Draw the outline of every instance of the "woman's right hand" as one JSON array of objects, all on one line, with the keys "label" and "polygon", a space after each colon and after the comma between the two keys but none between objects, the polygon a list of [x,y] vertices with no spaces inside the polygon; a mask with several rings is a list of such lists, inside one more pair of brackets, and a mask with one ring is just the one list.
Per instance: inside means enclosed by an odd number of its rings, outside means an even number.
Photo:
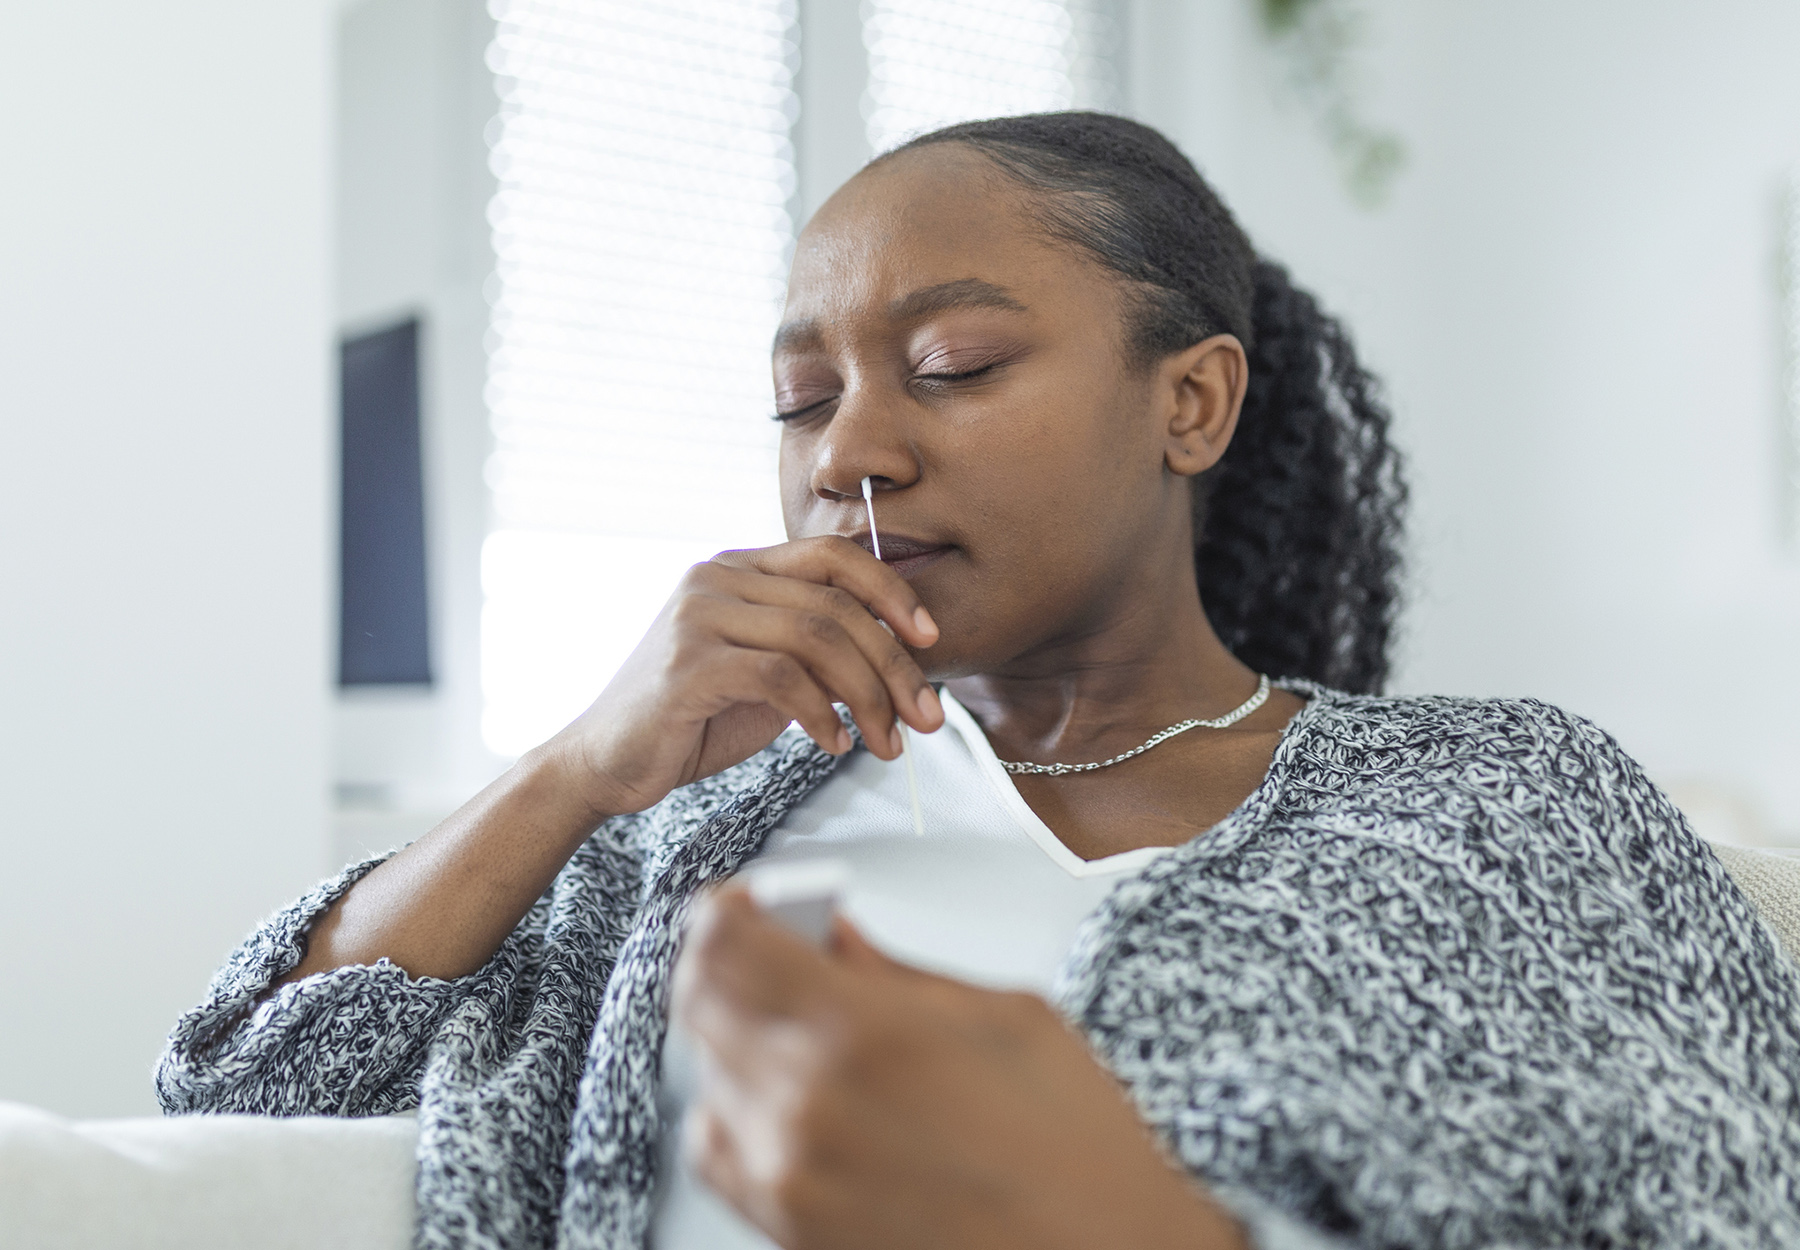
[{"label": "woman's right hand", "polygon": [[561,759],[597,820],[649,808],[673,790],[747,759],[796,721],[823,750],[840,755],[853,745],[832,704],[846,704],[870,750],[885,760],[897,757],[901,743],[895,717],[926,733],[944,722],[940,702],[907,647],[927,648],[937,641],[938,629],[906,580],[863,548],[844,537],[819,537],[762,549],[725,552],[689,570],[645,636],[592,706],[541,748]]},{"label": "woman's right hand", "polygon": [[762,550],[728,552],[690,570],[641,643],[590,709],[428,833],[370,872],[311,923],[304,960],[277,985],[329,969],[389,959],[415,977],[457,978],[483,967],[601,820],[651,807],[671,790],[747,759],[796,719],[824,749],[840,754],[852,745],[831,703],[848,704],[870,748],[884,759],[899,754],[895,715],[924,732],[942,725],[942,708],[910,653],[878,623],[877,614],[911,647],[930,647],[938,631],[904,579],[847,538],[806,539]]}]

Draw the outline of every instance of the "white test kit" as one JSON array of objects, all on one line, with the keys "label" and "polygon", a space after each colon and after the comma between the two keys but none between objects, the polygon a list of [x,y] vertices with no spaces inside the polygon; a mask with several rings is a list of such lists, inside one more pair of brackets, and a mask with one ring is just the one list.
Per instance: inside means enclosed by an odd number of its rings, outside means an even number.
[{"label": "white test kit", "polygon": [[765,863],[751,867],[744,875],[752,899],[792,931],[817,945],[823,945],[830,931],[831,918],[850,882],[852,868],[845,860],[832,858],[817,858],[787,862]]}]

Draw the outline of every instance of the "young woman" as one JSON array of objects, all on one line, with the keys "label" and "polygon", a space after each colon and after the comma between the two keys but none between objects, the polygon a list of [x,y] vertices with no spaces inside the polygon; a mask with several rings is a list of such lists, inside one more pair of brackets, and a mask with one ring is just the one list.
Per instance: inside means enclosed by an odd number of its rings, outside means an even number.
[{"label": "young woman", "polygon": [[[690,571],[639,648],[591,709],[422,840],[324,885],[254,933],[176,1030],[157,1077],[167,1110],[361,1115],[418,1106],[421,1245],[710,1247],[1800,1246],[1800,1004],[1792,969],[1715,859],[1610,738],[1535,701],[1379,697],[1394,605],[1400,488],[1382,410],[1342,331],[1253,248],[1189,163],[1156,133],[1117,117],[1064,113],[952,126],[877,160],[835,196],[802,234],[774,359],[788,544],[726,553]],[[793,935],[729,881],[741,868],[827,852],[853,865],[847,912],[823,948]],[[912,726],[928,836],[912,833],[896,721]],[[871,483],[883,558],[873,556],[863,481]]]}]

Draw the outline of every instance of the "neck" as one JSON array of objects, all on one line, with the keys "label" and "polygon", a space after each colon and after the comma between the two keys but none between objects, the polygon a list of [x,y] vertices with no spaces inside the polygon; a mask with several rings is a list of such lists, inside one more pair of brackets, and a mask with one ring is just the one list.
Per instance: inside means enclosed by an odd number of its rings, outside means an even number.
[{"label": "neck", "polygon": [[946,686],[982,725],[1002,758],[1075,761],[1117,754],[1170,724],[1192,717],[1214,717],[1234,709],[1254,692],[1258,675],[1228,652],[1213,631],[1202,609],[1189,563],[1186,576],[1145,579],[1161,589],[1104,595],[1104,601],[1125,606],[1099,612],[1098,619],[1039,645],[996,671],[953,679]]}]

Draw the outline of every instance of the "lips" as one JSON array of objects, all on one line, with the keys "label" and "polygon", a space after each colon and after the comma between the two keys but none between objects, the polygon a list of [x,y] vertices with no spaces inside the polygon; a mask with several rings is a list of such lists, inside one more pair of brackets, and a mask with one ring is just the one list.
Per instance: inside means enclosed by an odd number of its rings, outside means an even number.
[{"label": "lips", "polygon": [[[881,535],[881,559],[904,578],[910,578],[952,551],[953,545],[932,542],[900,534],[890,534],[884,531]],[[873,550],[873,545],[869,534],[865,532],[849,536],[866,550]]]}]

